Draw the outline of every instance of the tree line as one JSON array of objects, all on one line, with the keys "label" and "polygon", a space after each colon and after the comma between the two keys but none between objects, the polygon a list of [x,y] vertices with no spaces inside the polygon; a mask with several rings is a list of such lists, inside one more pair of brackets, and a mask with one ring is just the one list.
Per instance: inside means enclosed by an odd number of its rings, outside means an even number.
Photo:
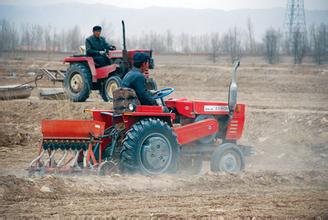
[{"label": "tree line", "polygon": [[[264,56],[269,64],[279,63],[281,55],[287,55],[292,56],[295,64],[301,64],[305,55],[312,56],[315,63],[320,64],[327,61],[328,53],[328,24],[312,25],[306,33],[296,30],[288,40],[280,29],[268,28],[260,41],[255,39],[255,31],[250,17],[245,24],[246,28],[242,29],[236,26],[232,27],[224,33],[217,32],[194,35],[185,33],[175,34],[168,30],[161,33],[153,32],[145,33],[138,36],[127,36],[127,48],[150,48],[159,53],[207,54],[213,62],[217,62],[220,56],[229,56],[232,60],[245,56]],[[79,46],[84,44],[85,37],[77,24],[68,29],[60,31],[50,25],[46,26],[42,26],[37,24],[24,24],[17,26],[13,23],[7,20],[0,20],[0,53],[3,51],[15,51],[19,50],[30,51],[65,52],[74,52],[78,51]],[[113,38],[113,31],[110,24],[102,22],[103,30],[103,36],[119,48],[122,43],[120,38]]]}]

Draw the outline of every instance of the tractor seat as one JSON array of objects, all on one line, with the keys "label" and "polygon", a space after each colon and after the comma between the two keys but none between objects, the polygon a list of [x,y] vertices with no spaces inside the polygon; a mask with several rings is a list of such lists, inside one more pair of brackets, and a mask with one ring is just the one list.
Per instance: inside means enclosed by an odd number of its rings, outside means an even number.
[{"label": "tractor seat", "polygon": [[72,57],[86,57],[88,55],[84,54],[76,54],[72,55]]},{"label": "tractor seat", "polygon": [[131,112],[131,110],[129,108],[129,104],[140,105],[140,102],[134,90],[129,88],[119,88],[113,91],[113,103],[114,115],[120,115],[124,112]]}]

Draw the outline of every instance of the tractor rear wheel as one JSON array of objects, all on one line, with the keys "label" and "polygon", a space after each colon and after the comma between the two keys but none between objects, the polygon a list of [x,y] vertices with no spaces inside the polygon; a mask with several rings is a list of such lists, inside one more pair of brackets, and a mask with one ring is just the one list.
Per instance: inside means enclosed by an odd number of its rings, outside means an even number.
[{"label": "tractor rear wheel", "polygon": [[64,82],[64,88],[66,93],[71,100],[75,102],[82,102],[86,101],[90,94],[91,90],[91,84],[92,82],[91,77],[91,73],[88,67],[81,63],[73,63],[75,64],[71,64],[67,71],[65,75]]},{"label": "tractor rear wheel", "polygon": [[100,93],[104,101],[108,102],[113,100],[113,91],[121,87],[122,81],[120,77],[116,75],[115,75],[106,79],[105,81],[102,85],[100,89]]},{"label": "tractor rear wheel", "polygon": [[245,166],[245,159],[243,154],[239,147],[235,144],[231,143],[226,143],[218,146],[218,147],[214,152],[211,159],[210,164],[211,171],[216,172],[238,173],[239,172],[243,170]]},{"label": "tractor rear wheel", "polygon": [[179,146],[177,140],[177,138],[172,129],[167,123],[159,119],[153,118],[147,118],[141,120],[132,126],[130,130],[126,133],[126,137],[123,141],[121,155],[121,167],[124,172],[133,173],[139,173],[147,175],[157,175],[170,172],[175,172],[177,168],[177,160],[179,157]]}]

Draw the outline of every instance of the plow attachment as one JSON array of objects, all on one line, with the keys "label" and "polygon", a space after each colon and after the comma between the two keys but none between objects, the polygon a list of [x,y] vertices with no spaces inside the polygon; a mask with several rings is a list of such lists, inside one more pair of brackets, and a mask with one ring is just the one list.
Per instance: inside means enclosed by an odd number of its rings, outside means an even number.
[{"label": "plow attachment", "polygon": [[39,154],[30,164],[28,170],[30,175],[36,172],[45,173],[73,173],[80,172],[84,173],[105,172],[101,169],[108,166],[108,161],[102,161],[102,149],[101,145],[103,138],[108,138],[105,134],[105,123],[103,122],[91,120],[42,120],[42,134],[43,136],[39,144]]},{"label": "plow attachment", "polygon": [[58,70],[42,68],[39,70],[48,77],[48,79],[55,83],[56,82],[63,82],[65,77],[65,72],[67,71],[63,70]]}]

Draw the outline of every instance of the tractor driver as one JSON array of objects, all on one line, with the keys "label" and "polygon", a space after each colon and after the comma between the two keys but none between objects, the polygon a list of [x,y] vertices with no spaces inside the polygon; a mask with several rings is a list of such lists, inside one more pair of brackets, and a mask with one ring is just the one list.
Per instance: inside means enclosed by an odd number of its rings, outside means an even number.
[{"label": "tractor driver", "polygon": [[147,54],[143,53],[136,53],[133,57],[133,67],[124,77],[122,83],[122,87],[129,88],[133,89],[135,91],[138,98],[142,106],[143,105],[158,105],[155,99],[152,98],[152,93],[147,89],[146,82],[146,78],[144,74],[148,71],[149,67],[150,58]]},{"label": "tractor driver", "polygon": [[110,61],[107,55],[108,50],[114,50],[117,48],[113,45],[111,45],[107,43],[104,37],[100,36],[102,28],[99,26],[94,26],[93,29],[93,35],[92,35],[86,39],[85,43],[87,56],[89,56],[93,57],[96,67],[100,67],[108,65],[110,65]]}]

